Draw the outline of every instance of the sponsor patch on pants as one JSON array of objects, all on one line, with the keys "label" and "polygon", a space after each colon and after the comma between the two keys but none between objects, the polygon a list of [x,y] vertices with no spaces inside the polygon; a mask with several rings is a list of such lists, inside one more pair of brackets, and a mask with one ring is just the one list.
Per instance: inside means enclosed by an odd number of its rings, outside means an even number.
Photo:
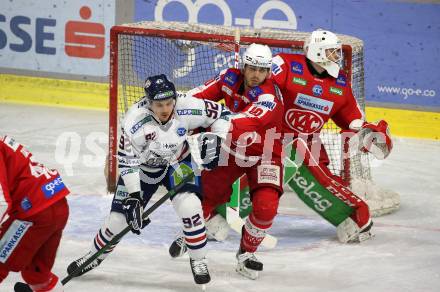
[{"label": "sponsor patch on pants", "polygon": [[0,262],[5,263],[18,245],[20,241],[24,236],[28,229],[32,226],[32,222],[23,221],[19,220],[15,220],[10,226],[0,241]]},{"label": "sponsor patch on pants", "polygon": [[279,186],[280,186],[280,167],[276,165],[260,165],[257,167],[258,177],[258,183],[266,183],[273,184]]}]

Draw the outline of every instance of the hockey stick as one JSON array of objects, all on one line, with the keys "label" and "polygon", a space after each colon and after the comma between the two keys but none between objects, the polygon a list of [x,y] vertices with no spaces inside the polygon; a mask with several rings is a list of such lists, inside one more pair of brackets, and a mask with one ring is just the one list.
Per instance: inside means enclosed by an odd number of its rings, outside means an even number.
[{"label": "hockey stick", "polygon": [[[69,274],[60,282],[64,285],[77,275],[82,269],[86,267],[106,251],[110,247],[115,244],[127,233],[131,230],[131,226],[127,226],[103,247],[94,254],[81,265],[77,267],[77,269],[70,274]],[[178,191],[187,183],[194,178],[194,173],[190,173],[176,186],[170,190],[150,207],[142,214],[142,219],[146,219],[154,211],[167,200],[177,194]]]}]

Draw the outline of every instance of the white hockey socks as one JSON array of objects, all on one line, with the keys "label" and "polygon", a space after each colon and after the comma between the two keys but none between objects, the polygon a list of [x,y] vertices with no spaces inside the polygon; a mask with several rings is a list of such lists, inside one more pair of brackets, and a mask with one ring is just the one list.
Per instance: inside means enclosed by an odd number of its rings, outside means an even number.
[{"label": "white hockey socks", "polygon": [[[106,219],[104,225],[100,229],[96,235],[94,239],[93,244],[91,251],[94,253],[103,248],[108,242],[112,240],[114,236],[120,233],[127,225],[126,220],[124,214],[116,212],[110,212],[109,216]],[[113,245],[106,250],[103,254],[99,256],[99,260],[104,260],[114,249],[119,242],[119,241]]]},{"label": "white hockey socks", "polygon": [[177,214],[182,220],[183,233],[190,257],[193,259],[203,259],[206,255],[207,252],[205,248],[207,241],[205,222],[203,216],[201,203],[196,194],[188,192],[176,194],[172,201],[173,206]]}]

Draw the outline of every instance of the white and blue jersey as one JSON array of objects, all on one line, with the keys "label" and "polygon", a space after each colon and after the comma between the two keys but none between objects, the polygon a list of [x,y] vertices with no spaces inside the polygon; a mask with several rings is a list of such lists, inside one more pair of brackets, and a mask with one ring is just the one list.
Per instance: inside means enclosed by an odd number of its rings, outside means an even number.
[{"label": "white and blue jersey", "polygon": [[[227,112],[221,104],[212,101],[199,99],[189,95],[181,94],[177,97],[174,113],[168,122],[162,124],[148,108],[148,101],[145,97],[132,106],[127,112],[122,124],[122,132],[118,149],[118,162],[119,172],[118,185],[112,205],[112,211],[122,212],[122,202],[130,193],[141,192],[145,205],[157,190],[159,185],[163,185],[169,190],[179,183],[180,177],[192,171],[193,167],[187,137],[188,133],[197,128],[209,128],[218,135],[225,138],[230,126],[229,120],[223,116]],[[199,195],[199,180],[197,176],[192,183],[187,183],[180,192],[192,192]]]}]

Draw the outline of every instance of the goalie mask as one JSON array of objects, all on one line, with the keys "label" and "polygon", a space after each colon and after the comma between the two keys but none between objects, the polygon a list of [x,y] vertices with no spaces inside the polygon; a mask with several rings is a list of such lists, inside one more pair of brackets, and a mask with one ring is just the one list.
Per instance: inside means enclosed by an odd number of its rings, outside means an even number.
[{"label": "goalie mask", "polygon": [[270,48],[266,45],[252,43],[246,50],[243,56],[243,60],[244,64],[251,65],[251,66],[260,67],[264,68],[271,69],[272,63],[272,53]]},{"label": "goalie mask", "polygon": [[146,96],[150,102],[155,101],[160,101],[172,98],[176,99],[177,96],[174,84],[167,79],[166,75],[162,74],[153,76],[147,78],[145,82],[144,88]]},{"label": "goalie mask", "polygon": [[304,50],[307,58],[313,62],[324,68],[332,77],[337,78],[339,74],[341,59],[342,61],[342,47],[341,43],[338,38],[335,34],[329,31],[323,30],[314,30],[311,34],[304,42]]}]

